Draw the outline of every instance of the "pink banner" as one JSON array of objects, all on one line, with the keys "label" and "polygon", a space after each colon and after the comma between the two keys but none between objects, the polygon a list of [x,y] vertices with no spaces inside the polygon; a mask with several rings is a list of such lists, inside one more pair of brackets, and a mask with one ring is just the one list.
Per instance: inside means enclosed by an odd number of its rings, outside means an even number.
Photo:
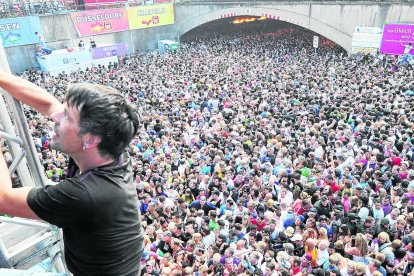
[{"label": "pink banner", "polygon": [[72,13],[71,17],[80,37],[86,36],[90,36],[108,33],[124,31],[129,29],[128,18],[128,12],[124,9],[106,9],[102,10],[88,11]]},{"label": "pink banner", "polygon": [[[386,24],[383,31],[382,41],[380,51],[382,53],[399,55],[404,53],[405,48],[410,42],[414,47],[414,25],[402,24]],[[410,54],[414,54],[414,48],[410,50]]]}]

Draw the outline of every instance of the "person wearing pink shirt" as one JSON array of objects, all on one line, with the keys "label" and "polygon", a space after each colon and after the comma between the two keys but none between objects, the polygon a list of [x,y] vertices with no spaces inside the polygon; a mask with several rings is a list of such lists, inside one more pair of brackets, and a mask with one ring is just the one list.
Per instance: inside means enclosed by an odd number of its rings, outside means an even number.
[{"label": "person wearing pink shirt", "polygon": [[342,200],[342,203],[344,210],[345,213],[349,213],[351,206],[350,197],[349,199],[350,194],[347,190],[346,192],[344,192]]}]

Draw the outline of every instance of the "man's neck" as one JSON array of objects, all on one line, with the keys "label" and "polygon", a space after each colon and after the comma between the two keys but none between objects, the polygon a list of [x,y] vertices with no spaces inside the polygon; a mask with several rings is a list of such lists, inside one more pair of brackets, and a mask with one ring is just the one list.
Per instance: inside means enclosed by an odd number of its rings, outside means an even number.
[{"label": "man's neck", "polygon": [[80,171],[80,172],[84,173],[85,172],[101,166],[103,166],[111,163],[115,160],[112,157],[108,158],[106,158],[100,155],[97,151],[91,150],[92,151],[83,152],[77,155],[72,156],[73,159],[78,166]]}]

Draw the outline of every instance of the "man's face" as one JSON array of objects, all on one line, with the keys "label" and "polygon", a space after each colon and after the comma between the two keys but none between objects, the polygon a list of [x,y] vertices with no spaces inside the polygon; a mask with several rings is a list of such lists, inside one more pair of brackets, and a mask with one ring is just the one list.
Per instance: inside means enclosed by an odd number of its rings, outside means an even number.
[{"label": "man's face", "polygon": [[254,244],[255,242],[255,238],[253,236],[249,236],[249,244]]},{"label": "man's face", "polygon": [[194,230],[192,226],[190,225],[186,225],[185,228],[185,232],[192,235],[193,233],[194,235]]},{"label": "man's face", "polygon": [[55,123],[54,129],[55,135],[53,135],[51,142],[51,147],[56,150],[64,152],[70,155],[78,153],[82,151],[83,142],[79,134],[80,130],[79,123],[79,112],[74,108],[70,107],[69,108],[65,102],[64,106],[64,110],[60,112],[53,115],[52,119]]},{"label": "man's face", "polygon": [[149,264],[147,264],[146,267],[146,272],[150,274],[153,272],[153,266]]},{"label": "man's face", "polygon": [[273,274],[272,270],[268,267],[266,265],[265,271],[265,275],[267,276],[271,276]]}]

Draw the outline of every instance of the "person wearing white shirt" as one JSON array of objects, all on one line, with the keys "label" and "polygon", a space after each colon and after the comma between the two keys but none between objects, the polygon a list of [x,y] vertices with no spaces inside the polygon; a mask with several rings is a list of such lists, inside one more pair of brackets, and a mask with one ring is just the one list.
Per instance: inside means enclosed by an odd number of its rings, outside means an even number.
[{"label": "person wearing white shirt", "polygon": [[201,230],[202,235],[204,236],[202,240],[202,241],[205,246],[205,248],[207,248],[215,243],[216,236],[214,232],[212,231],[207,227],[203,227]]},{"label": "person wearing white shirt", "polygon": [[394,209],[386,216],[384,217],[388,219],[389,219],[390,224],[391,228],[397,221],[399,216],[399,211],[398,209]]},{"label": "person wearing white shirt", "polygon": [[329,254],[328,250],[329,242],[328,240],[321,240],[318,245],[317,256],[317,265],[319,266],[323,266],[323,265],[329,258]]},{"label": "person wearing white shirt", "polygon": [[378,201],[374,203],[373,214],[373,216],[376,222],[380,221],[381,219],[385,217],[384,212],[382,208],[381,202]]}]

